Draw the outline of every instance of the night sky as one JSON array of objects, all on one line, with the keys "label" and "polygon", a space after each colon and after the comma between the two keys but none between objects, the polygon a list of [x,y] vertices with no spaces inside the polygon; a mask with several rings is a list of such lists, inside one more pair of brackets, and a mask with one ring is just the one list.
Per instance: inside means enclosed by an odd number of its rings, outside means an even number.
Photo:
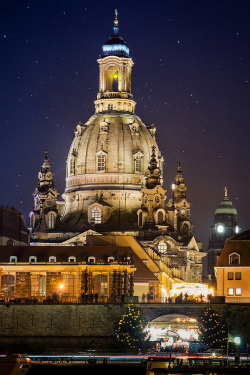
[{"label": "night sky", "polygon": [[0,110],[1,137],[0,188],[0,206],[15,206],[23,213],[28,225],[28,215],[33,206],[32,194],[37,184],[37,175],[43,161],[44,150],[48,148],[57,190],[63,194],[65,186],[65,163],[76,125],[79,121],[86,122],[94,112],[94,102],[98,90],[99,76],[97,59],[101,52],[102,45],[112,33],[114,10],[118,8],[120,33],[130,47],[130,55],[135,63],[132,75],[132,92],[137,103],[136,112],[147,126],[154,123],[157,129],[156,135],[159,147],[165,159],[164,182],[169,200],[171,185],[176,174],[177,162],[181,161],[183,174],[188,187],[187,196],[191,204],[191,219],[195,226],[195,233],[206,249],[215,210],[224,195],[224,187],[228,186],[228,194],[238,211],[240,225],[245,229],[250,228],[250,175],[249,170],[250,142],[250,24],[249,20],[250,2],[242,0],[209,1],[167,0],[161,1],[111,0],[104,1],[64,0],[0,0],[0,41],[1,45],[0,74],[1,97]]}]

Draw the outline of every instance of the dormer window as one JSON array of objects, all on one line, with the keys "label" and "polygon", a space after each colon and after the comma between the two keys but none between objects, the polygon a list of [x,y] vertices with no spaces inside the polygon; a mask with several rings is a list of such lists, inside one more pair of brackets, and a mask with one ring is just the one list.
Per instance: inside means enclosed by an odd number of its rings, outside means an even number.
[{"label": "dormer window", "polygon": [[49,229],[53,229],[55,226],[55,218],[54,213],[53,215],[52,213],[48,215],[48,227]]},{"label": "dormer window", "polygon": [[50,256],[49,258],[49,262],[56,262],[56,257],[54,256]]},{"label": "dormer window", "polygon": [[240,255],[236,253],[231,253],[233,254],[229,255],[229,264],[232,265],[239,265],[240,263]]},{"label": "dormer window", "polygon": [[96,153],[96,168],[97,172],[104,172],[106,169],[107,153],[105,151],[101,150],[100,151]]},{"label": "dormer window", "polygon": [[168,248],[167,244],[166,242],[162,240],[162,242],[161,240],[158,244],[158,251],[162,254],[166,253],[166,252]]},{"label": "dormer window", "polygon": [[100,224],[102,221],[102,212],[100,207],[96,206],[94,207],[93,208],[91,212],[91,218],[95,224]]},{"label": "dormer window", "polygon": [[95,257],[91,256],[89,257],[88,258],[88,263],[93,264],[95,264],[96,260]]},{"label": "dormer window", "polygon": [[35,256],[30,256],[29,259],[30,264],[32,262],[37,262],[37,257]]},{"label": "dormer window", "polygon": [[76,262],[76,257],[72,256],[71,255],[68,259],[68,262],[73,262],[71,263]]},{"label": "dormer window", "polygon": [[141,173],[142,171],[142,159],[143,155],[140,151],[135,154],[134,155],[134,172],[137,173]]},{"label": "dormer window", "polygon": [[111,263],[115,261],[113,260],[115,260],[113,256],[109,256],[111,257],[108,257],[107,261],[108,259],[108,263]]},{"label": "dormer window", "polygon": [[17,261],[17,257],[15,256],[10,256],[10,263],[16,263]]}]

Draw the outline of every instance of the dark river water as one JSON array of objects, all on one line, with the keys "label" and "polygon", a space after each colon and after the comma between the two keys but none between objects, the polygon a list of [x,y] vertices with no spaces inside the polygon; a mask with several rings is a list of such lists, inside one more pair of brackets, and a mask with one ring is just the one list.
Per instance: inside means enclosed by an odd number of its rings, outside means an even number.
[{"label": "dark river water", "polygon": [[60,366],[50,365],[52,366],[44,365],[35,365],[33,364],[27,375],[67,375],[71,374],[76,375],[93,375],[97,374],[120,375],[146,375],[146,365],[82,365],[84,366],[78,365]]}]

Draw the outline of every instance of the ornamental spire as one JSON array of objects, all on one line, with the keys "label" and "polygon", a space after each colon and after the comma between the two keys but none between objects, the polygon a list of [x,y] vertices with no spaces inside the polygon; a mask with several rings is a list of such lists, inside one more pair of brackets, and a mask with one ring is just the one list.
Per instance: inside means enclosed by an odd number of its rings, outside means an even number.
[{"label": "ornamental spire", "polygon": [[117,15],[118,17],[118,12],[116,8],[115,10],[115,17],[113,31],[114,29],[114,35],[118,35],[119,33],[118,20]]},{"label": "ornamental spire", "polygon": [[225,194],[224,197],[227,198],[228,198],[228,194],[227,187],[225,187],[224,190]]}]

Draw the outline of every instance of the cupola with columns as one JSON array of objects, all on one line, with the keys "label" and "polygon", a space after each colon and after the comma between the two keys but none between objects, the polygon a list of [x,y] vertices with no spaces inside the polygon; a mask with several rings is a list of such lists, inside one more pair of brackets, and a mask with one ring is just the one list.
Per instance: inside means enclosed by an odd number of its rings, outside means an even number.
[{"label": "cupola with columns", "polygon": [[129,49],[127,45],[119,34],[118,20],[117,16],[118,14],[116,9],[113,31],[113,35],[109,37],[108,41],[103,44],[103,53],[99,59],[97,60],[99,64],[99,90],[95,104],[96,113],[100,113],[113,111],[134,113],[136,104],[133,99],[133,95],[131,93],[131,75],[133,63],[132,59],[129,56]]}]

